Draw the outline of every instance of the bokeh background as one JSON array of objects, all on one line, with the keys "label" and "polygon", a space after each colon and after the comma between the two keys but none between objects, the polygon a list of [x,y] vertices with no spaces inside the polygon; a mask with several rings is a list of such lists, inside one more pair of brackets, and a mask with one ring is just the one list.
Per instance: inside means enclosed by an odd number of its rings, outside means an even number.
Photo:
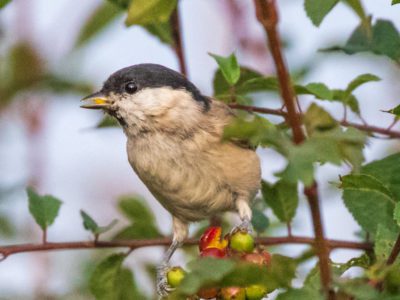
[{"label": "bokeh background", "polygon": [[[146,62],[157,63],[179,70],[175,52],[139,26],[125,27],[122,15],[94,38],[79,47],[76,42],[82,27],[96,8],[104,2],[100,0],[71,1],[13,0],[0,14],[0,87],[10,85],[10,78],[17,76],[20,82],[0,95],[0,245],[40,241],[41,233],[28,211],[25,187],[33,184],[39,192],[54,195],[63,201],[59,216],[47,234],[50,241],[88,240],[91,236],[82,226],[79,210],[84,209],[102,224],[118,218],[120,227],[127,222],[117,209],[117,200],[121,195],[134,194],[143,196],[154,213],[161,232],[168,236],[171,232],[171,217],[151,195],[129,166],[125,151],[125,138],[120,128],[95,128],[103,116],[99,112],[81,110],[79,101],[84,95],[101,87],[102,83],[112,72],[129,65]],[[334,88],[341,88],[359,74],[372,73],[382,78],[381,82],[368,84],[354,92],[361,101],[361,113],[369,123],[385,127],[391,123],[391,117],[379,110],[389,109],[398,104],[400,92],[400,69],[386,58],[362,54],[350,56],[338,53],[321,53],[316,50],[344,42],[360,21],[344,4],[339,4],[327,17],[319,28],[314,27],[306,16],[301,0],[280,0],[279,4],[281,21],[280,28],[284,42],[286,57],[291,71],[301,74],[300,83],[323,82]],[[275,72],[266,46],[264,32],[256,21],[252,1],[238,0],[183,0],[179,3],[185,56],[188,67],[188,77],[207,95],[213,95],[212,81],[217,65],[208,52],[226,56],[234,50],[241,65],[250,67],[267,75]],[[95,263],[110,251],[104,250],[87,250],[18,254],[0,262],[0,299],[92,299],[87,290],[87,278]],[[335,186],[339,174],[346,174],[349,168],[326,165],[318,169],[318,175],[326,233],[329,238],[350,240],[357,239],[358,226],[343,205],[340,192]],[[128,266],[134,271],[138,284],[147,296],[153,294],[153,283],[146,269],[149,264],[160,261],[164,249],[157,247],[134,251],[127,260]],[[364,0],[365,9],[376,18],[390,19],[400,28],[400,6],[391,7],[389,0]],[[259,149],[264,180],[275,181],[274,174],[284,166],[284,159],[271,150]],[[378,159],[399,148],[399,143],[383,139],[372,139],[365,151],[367,161]],[[293,224],[293,234],[312,235],[311,223],[307,205],[303,198]],[[273,108],[281,107],[277,94],[254,94],[255,104]],[[286,228],[279,226],[267,208],[271,224],[267,234],[286,235]],[[270,250],[291,255],[299,254],[306,247],[289,245]],[[332,254],[332,260],[340,262],[354,256],[357,251],[335,250]],[[339,119],[343,108],[338,104],[319,103]],[[182,264],[186,261],[187,254],[180,250],[172,261]],[[30,82],[37,74],[42,74],[44,79],[37,85]],[[316,262],[311,262],[299,270],[301,276]],[[305,109],[311,98],[301,97],[301,104]],[[238,221],[234,215],[228,214],[227,219],[234,223]],[[13,77],[6,72],[11,68],[18,70]],[[278,122],[279,118],[267,116],[270,120]],[[359,122],[355,116],[349,118]]]}]

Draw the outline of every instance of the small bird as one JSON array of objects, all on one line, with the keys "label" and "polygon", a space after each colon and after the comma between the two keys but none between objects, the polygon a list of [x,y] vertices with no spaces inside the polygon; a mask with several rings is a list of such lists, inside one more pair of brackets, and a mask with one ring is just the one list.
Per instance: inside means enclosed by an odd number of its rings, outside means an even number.
[{"label": "small bird", "polygon": [[261,175],[259,158],[253,149],[242,141],[227,141],[223,139],[224,127],[234,119],[233,111],[224,103],[203,95],[186,77],[179,73],[163,66],[155,64],[138,64],[120,70],[112,74],[105,82],[101,90],[81,100],[86,103],[80,107],[91,109],[101,109],[118,120],[127,138],[127,152],[129,163],[139,177],[158,201],[172,214],[173,228],[173,240],[157,272],[157,290],[160,295],[166,295],[171,289],[168,285],[166,279],[170,259],[175,251],[188,236],[188,224],[208,218],[222,212],[236,210],[242,222],[238,228],[249,230],[252,214],[249,204],[260,188]]}]

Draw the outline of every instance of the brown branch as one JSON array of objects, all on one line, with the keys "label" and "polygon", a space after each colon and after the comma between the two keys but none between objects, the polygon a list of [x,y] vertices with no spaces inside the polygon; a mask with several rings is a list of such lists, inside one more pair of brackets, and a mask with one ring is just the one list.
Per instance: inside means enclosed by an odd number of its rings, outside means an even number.
[{"label": "brown branch", "polygon": [[387,265],[392,265],[394,263],[400,252],[400,233],[391,252],[387,261]]},{"label": "brown branch", "polygon": [[[305,140],[305,136],[302,127],[300,115],[296,109],[295,103],[296,97],[291,83],[290,76],[283,57],[280,38],[277,30],[278,18],[278,13],[275,0],[254,0],[256,11],[257,20],[262,24],[267,35],[269,45],[277,73],[281,95],[287,111],[286,121],[291,127],[293,134],[293,139],[296,144],[300,144]],[[312,217],[315,236],[315,243],[316,249],[319,259],[320,272],[322,287],[328,299],[334,299],[335,295],[331,288],[331,277],[329,263],[329,248],[324,237],[324,233],[321,214],[319,204],[317,183],[315,181],[311,186],[304,189],[304,193],[307,197],[310,206]]]},{"label": "brown branch", "polygon": [[[353,127],[365,132],[382,134],[392,138],[400,138],[400,132],[398,131],[391,130],[388,128],[383,128],[375,126],[359,124],[343,120],[339,122],[342,126],[349,127]],[[287,117],[288,113],[281,109],[273,109],[253,106],[243,105],[235,103],[228,104],[231,108],[244,110],[246,111],[281,116],[285,118]],[[302,117],[301,113],[299,117]]]},{"label": "brown branch", "polygon": [[171,16],[171,21],[170,19],[172,30],[172,35],[174,42],[173,48],[175,52],[179,62],[180,71],[183,75],[187,76],[187,70],[183,46],[181,31],[180,19],[179,12],[179,2],[178,2],[176,7]]},{"label": "brown branch", "polygon": [[[171,244],[171,238],[159,238],[157,239],[130,240],[110,241],[87,241],[65,242],[48,242],[44,244],[24,244],[16,245],[0,246],[0,252],[1,256],[0,261],[5,259],[9,256],[19,253],[61,250],[97,249],[102,248],[129,248],[132,250],[144,247],[159,246],[167,246]],[[317,242],[313,238],[300,236],[288,236],[286,237],[260,237],[255,239],[257,244],[266,246],[286,244],[302,244],[317,245]],[[357,242],[338,240],[327,240],[328,247],[332,249],[341,248],[348,249],[369,250],[373,247],[372,243],[366,242]],[[197,245],[199,240],[192,238],[185,241],[184,245]]]}]

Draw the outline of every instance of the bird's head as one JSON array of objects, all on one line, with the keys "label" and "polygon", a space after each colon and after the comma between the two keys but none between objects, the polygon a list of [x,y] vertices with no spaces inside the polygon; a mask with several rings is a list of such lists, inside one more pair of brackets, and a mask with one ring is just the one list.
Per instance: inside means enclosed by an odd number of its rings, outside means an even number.
[{"label": "bird's head", "polygon": [[195,122],[198,116],[209,110],[209,99],[201,94],[197,88],[181,74],[177,72],[160,65],[154,64],[139,64],[122,69],[112,74],[106,81],[101,90],[82,99],[85,103],[80,107],[91,109],[102,109],[117,119],[125,129],[130,128],[131,133],[149,131],[165,128],[173,129],[173,127],[188,126],[191,122]]}]

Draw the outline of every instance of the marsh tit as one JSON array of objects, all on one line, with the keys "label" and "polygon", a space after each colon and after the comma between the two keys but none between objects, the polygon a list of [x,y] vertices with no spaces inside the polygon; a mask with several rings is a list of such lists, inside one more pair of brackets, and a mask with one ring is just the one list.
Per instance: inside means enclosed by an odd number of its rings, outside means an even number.
[{"label": "marsh tit", "polygon": [[139,64],[122,69],[111,75],[104,84],[101,90],[83,99],[84,103],[83,108],[101,109],[117,119],[127,137],[127,152],[130,165],[157,200],[172,214],[173,228],[173,241],[166,253],[157,275],[157,289],[159,294],[165,295],[170,289],[166,281],[166,274],[171,256],[187,237],[189,223],[206,219],[225,211],[237,211],[243,223],[239,227],[245,229],[249,227],[252,215],[249,204],[259,190],[261,178],[259,158],[252,148],[241,142],[223,140],[224,127],[234,119],[233,111],[224,103],[205,96],[184,76],[177,72],[160,65],[152,64]]}]

